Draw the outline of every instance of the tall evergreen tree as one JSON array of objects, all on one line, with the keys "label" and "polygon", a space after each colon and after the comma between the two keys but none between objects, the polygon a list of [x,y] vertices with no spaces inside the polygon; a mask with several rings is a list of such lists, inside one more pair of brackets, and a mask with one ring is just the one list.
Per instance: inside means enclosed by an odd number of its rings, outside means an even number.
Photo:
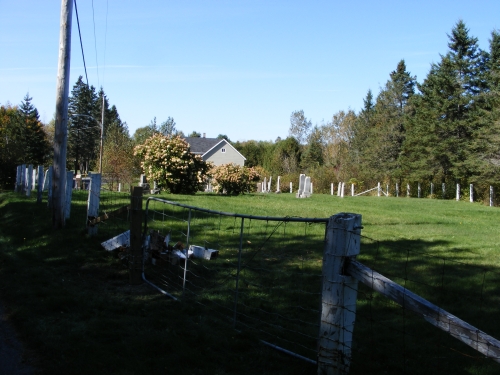
[{"label": "tall evergreen tree", "polygon": [[49,154],[49,144],[46,133],[44,131],[43,126],[39,119],[39,112],[31,102],[32,98],[27,93],[18,109],[18,115],[20,138],[23,142],[21,147],[24,152],[23,162],[27,164],[43,164],[48,160]]},{"label": "tall evergreen tree", "polygon": [[93,86],[89,86],[84,83],[81,75],[73,87],[69,100],[68,109],[70,119],[68,133],[68,165],[74,166],[75,174],[79,169],[83,174],[88,172],[96,158],[99,145],[100,135],[100,117],[97,116],[96,105],[97,97]]},{"label": "tall evergreen tree", "polygon": [[[417,101],[415,116],[412,120],[411,130],[408,136],[410,138],[405,146],[405,156],[412,170],[419,175],[426,173],[432,178],[439,177],[443,182],[448,179],[458,182],[462,179],[468,178],[475,173],[471,160],[474,156],[473,148],[474,140],[478,131],[484,124],[480,116],[484,100],[484,94],[487,90],[485,77],[486,67],[486,55],[479,48],[477,44],[477,38],[471,37],[463,21],[458,21],[449,37],[449,51],[445,56],[441,56],[441,62],[432,65],[429,74],[419,88],[422,97]],[[426,166],[421,163],[422,158],[426,159]]]}]

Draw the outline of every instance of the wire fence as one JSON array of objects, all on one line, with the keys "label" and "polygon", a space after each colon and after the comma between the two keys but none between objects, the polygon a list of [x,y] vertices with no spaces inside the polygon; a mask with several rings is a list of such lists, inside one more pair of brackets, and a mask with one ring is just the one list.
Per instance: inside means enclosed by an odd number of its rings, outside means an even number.
[{"label": "wire fence", "polygon": [[[254,335],[264,343],[315,364],[318,354],[318,335],[320,327],[323,254],[327,218],[310,219],[290,217],[272,218],[217,212],[150,197],[147,201],[144,232],[149,242],[143,257],[143,272],[145,280],[170,297],[195,302],[203,308],[208,308],[210,316]],[[453,260],[431,249],[440,244],[416,240],[383,241],[361,236],[361,254],[356,258],[364,265],[397,283],[406,291],[410,291],[477,328],[472,336],[467,336],[446,320],[429,323],[434,317],[415,313],[411,306],[393,301],[361,283],[357,289],[357,301],[351,313],[355,314],[355,329],[343,326],[337,329],[352,334],[353,340],[349,345],[350,374],[495,374],[500,371],[499,358],[487,347],[486,352],[476,351],[460,341],[467,341],[470,346],[484,346],[483,331],[494,337],[500,337],[500,325],[497,307],[500,301],[500,272],[485,260],[463,251],[453,255]],[[105,181],[99,189],[99,207],[95,216],[89,219],[87,211],[92,190],[72,190],[71,222],[82,220],[80,226],[89,228],[89,220],[98,228],[98,237],[107,239],[130,229],[130,192],[123,193],[109,187]],[[48,191],[43,191],[43,200],[47,199]],[[336,306],[346,310],[350,307]]]},{"label": "wire fence", "polygon": [[444,319],[438,323],[444,331],[437,328],[432,324],[433,316],[429,310],[427,317],[415,313],[410,303],[403,305],[399,304],[364,285],[359,284],[353,345],[351,374],[494,374],[500,371],[500,365],[494,361],[500,359],[491,351],[487,356],[464,344],[460,339],[468,340],[470,346],[479,346],[483,342],[478,330],[483,331],[494,337],[500,337],[500,326],[497,307],[500,300],[500,273],[493,267],[474,264],[474,259],[460,261],[438,256],[421,249],[431,246],[420,241],[382,242],[363,236],[358,260],[371,269],[396,282],[406,290],[416,293],[441,309],[443,313],[449,312],[477,328],[477,336],[468,337],[456,326]]},{"label": "wire fence", "polygon": [[321,268],[326,219],[313,219],[284,217],[276,218],[238,215],[199,209],[149,197],[147,204],[147,232],[150,243],[150,251],[144,254],[144,271],[145,279],[163,292],[176,299],[191,300],[211,309],[212,314],[230,323],[237,329],[251,332],[268,345],[278,347],[314,363],[316,359],[321,297]]}]

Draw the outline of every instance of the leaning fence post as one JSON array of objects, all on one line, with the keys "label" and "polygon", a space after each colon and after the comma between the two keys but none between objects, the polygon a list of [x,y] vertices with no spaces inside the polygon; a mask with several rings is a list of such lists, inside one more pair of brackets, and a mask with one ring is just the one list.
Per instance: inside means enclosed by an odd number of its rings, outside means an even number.
[{"label": "leaning fence post", "polygon": [[326,233],[326,238],[323,258],[322,277],[322,305],[318,347],[318,375],[335,375],[346,374],[349,369],[351,359],[352,339],[355,317],[358,280],[343,274],[347,257],[354,257],[359,254],[360,248],[361,215],[349,213],[340,213],[329,218]]},{"label": "leaning fence post", "polygon": [[142,235],[141,231],[143,219],[142,204],[143,188],[140,186],[136,186],[131,189],[131,196],[130,213],[131,217],[130,234],[130,250],[129,273],[129,281],[130,285],[138,285],[142,283]]},{"label": "leaning fence post", "polygon": [[97,225],[89,225],[90,220],[94,219],[98,217],[101,185],[101,174],[96,173],[92,173],[90,176],[90,182],[88,199],[87,212],[87,221],[88,235],[91,236],[97,234]]}]

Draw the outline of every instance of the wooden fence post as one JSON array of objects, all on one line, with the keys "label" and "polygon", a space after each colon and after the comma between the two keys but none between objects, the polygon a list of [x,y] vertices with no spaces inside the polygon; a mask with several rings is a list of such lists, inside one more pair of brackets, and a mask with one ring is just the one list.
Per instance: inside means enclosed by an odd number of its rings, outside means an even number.
[{"label": "wooden fence post", "polygon": [[73,171],[67,171],[66,185],[65,194],[66,195],[65,202],[65,219],[69,219],[70,217],[71,203],[72,199],[73,179]]},{"label": "wooden fence post", "polygon": [[41,203],[42,201],[43,188],[44,178],[44,173],[43,166],[41,165],[38,166],[37,185],[37,203]]},{"label": "wooden fence post", "polygon": [[130,285],[138,285],[142,283],[142,257],[143,259],[142,250],[142,227],[143,217],[142,204],[143,188],[139,186],[131,188],[131,195],[130,212],[131,216],[130,235],[130,250],[129,273],[129,281]]},{"label": "wooden fence post", "polygon": [[351,356],[352,339],[355,317],[358,281],[343,273],[347,257],[354,257],[359,254],[360,248],[361,215],[349,213],[340,213],[330,218],[327,226],[325,246],[323,258],[322,281],[322,304],[320,330],[318,345],[318,375],[335,375],[346,374],[349,369]]},{"label": "wooden fence post", "polygon": [[460,199],[460,184],[457,183],[456,188],[456,201],[459,201]]},{"label": "wooden fence post", "polygon": [[399,197],[399,185],[400,184],[396,183],[396,197]]},{"label": "wooden fence post", "polygon": [[473,203],[474,201],[474,197],[473,184],[470,184],[470,202]]},{"label": "wooden fence post", "polygon": [[32,185],[33,179],[33,165],[31,164],[27,166],[26,173],[26,196],[29,197],[31,196]]},{"label": "wooden fence post", "polygon": [[88,235],[91,236],[97,234],[97,226],[88,224],[90,220],[97,218],[99,215],[99,207],[101,184],[101,174],[93,173],[90,176],[90,182],[88,199],[87,212],[87,221]]},{"label": "wooden fence post", "polygon": [[490,195],[489,204],[491,208],[493,205],[494,197],[494,193],[493,186],[490,186]]}]

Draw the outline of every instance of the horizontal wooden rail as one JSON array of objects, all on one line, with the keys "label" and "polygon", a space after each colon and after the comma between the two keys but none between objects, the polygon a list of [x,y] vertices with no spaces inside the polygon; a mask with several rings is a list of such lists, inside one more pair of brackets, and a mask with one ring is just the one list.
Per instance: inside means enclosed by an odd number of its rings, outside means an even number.
[{"label": "horizontal wooden rail", "polygon": [[350,260],[346,268],[346,273],[376,291],[399,304],[404,308],[423,316],[425,320],[437,327],[488,357],[500,363],[500,341],[453,315],[408,290],[396,283],[373,270],[354,260]]}]

